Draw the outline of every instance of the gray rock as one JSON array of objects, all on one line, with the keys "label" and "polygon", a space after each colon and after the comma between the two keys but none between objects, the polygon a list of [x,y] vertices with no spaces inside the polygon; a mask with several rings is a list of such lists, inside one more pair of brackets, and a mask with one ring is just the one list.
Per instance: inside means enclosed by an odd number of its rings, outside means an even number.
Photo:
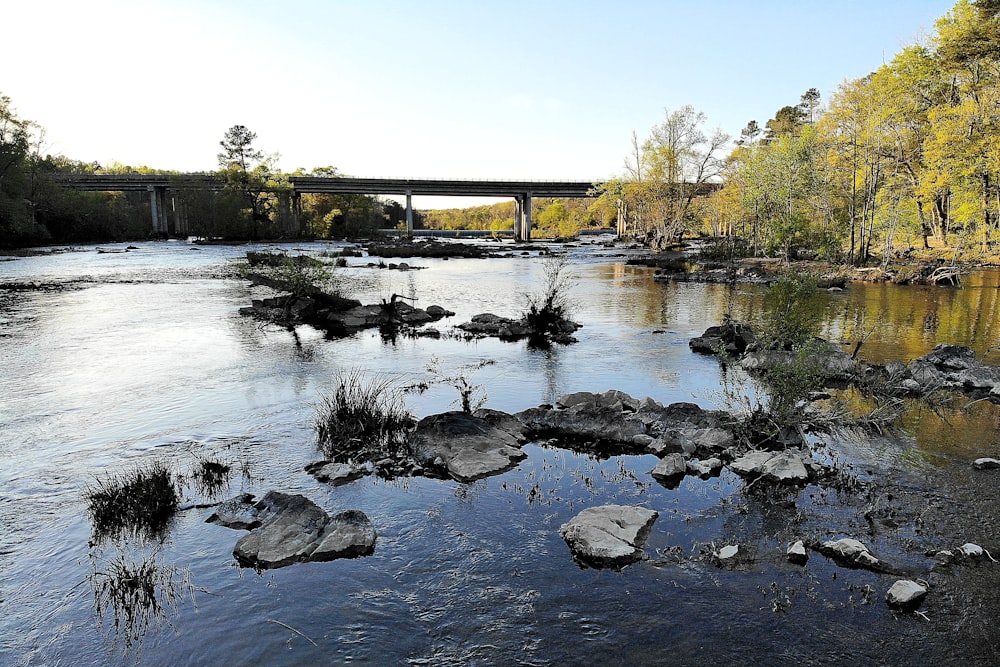
[{"label": "gray rock", "polygon": [[266,517],[261,525],[239,540],[234,549],[234,555],[241,564],[265,569],[282,567],[298,561],[306,561],[318,543],[330,517],[310,500],[300,495],[290,495],[271,491],[255,506]]},{"label": "gray rock", "polygon": [[357,479],[365,475],[366,469],[349,464],[326,461],[320,461],[306,466],[305,470],[320,482],[328,483],[333,486],[341,486]]},{"label": "gray rock", "polygon": [[472,481],[508,470],[527,455],[519,449],[520,443],[514,435],[490,424],[484,419],[461,412],[450,412],[431,416],[421,419],[410,439],[413,456],[422,465],[428,468],[438,468],[440,472],[462,482]]},{"label": "gray rock", "polygon": [[319,542],[310,556],[310,561],[323,561],[346,557],[355,557],[369,555],[374,551],[376,539],[376,532],[369,518],[362,512],[355,510],[350,510],[334,515],[326,526]]},{"label": "gray rock", "polygon": [[717,474],[721,471],[723,464],[719,458],[713,457],[705,460],[689,461],[687,464],[687,471],[691,474],[699,476],[703,478],[707,478]]},{"label": "gray rock", "polygon": [[898,580],[891,586],[886,595],[886,601],[888,605],[903,609],[913,609],[917,608],[926,596],[928,591],[926,587],[916,582],[909,580]]},{"label": "gray rock", "polygon": [[641,402],[628,394],[619,390],[608,390],[597,397],[599,406],[608,408],[620,406],[620,408],[633,412],[637,411]]},{"label": "gray rock", "polygon": [[850,538],[843,538],[838,540],[824,542],[817,548],[820,552],[840,563],[848,566],[869,569],[875,571],[884,571],[888,568],[871,553],[867,546],[857,540]]},{"label": "gray rock", "polygon": [[803,541],[800,540],[790,544],[786,552],[786,556],[789,562],[800,565],[805,564],[808,560],[808,555]]},{"label": "gray rock", "polygon": [[608,505],[585,509],[560,527],[560,534],[577,560],[592,567],[619,567],[643,559],[642,545],[658,515],[656,511],[634,506]]},{"label": "gray rock", "polygon": [[355,510],[340,513],[332,519],[312,501],[301,495],[293,495],[270,491],[254,506],[262,523],[238,541],[233,552],[237,560],[243,565],[260,569],[277,568],[299,562],[366,555],[374,550],[375,532],[367,516]]},{"label": "gray rock", "polygon": [[782,483],[796,483],[808,481],[809,474],[800,456],[791,450],[786,450],[770,458],[761,468],[761,473],[767,478]]},{"label": "gray rock", "polygon": [[583,404],[591,406],[596,406],[597,402],[597,396],[591,392],[576,392],[560,396],[556,401],[556,406],[564,408],[569,408],[578,405]]},{"label": "gray rock", "polygon": [[634,415],[624,413],[619,409],[611,409],[580,402],[565,410],[539,408],[531,408],[516,414],[525,426],[527,431],[548,436],[558,436],[606,442],[633,444],[633,437],[646,434],[646,425]]},{"label": "gray rock", "polygon": [[764,465],[776,455],[772,452],[766,451],[750,451],[729,464],[729,468],[734,472],[741,475],[750,476],[758,476],[762,474]]},{"label": "gray rock", "polygon": [[734,442],[734,436],[730,431],[720,428],[711,427],[696,430],[690,433],[689,437],[699,451],[720,452],[733,446]]},{"label": "gray rock", "polygon": [[650,474],[656,479],[675,480],[685,475],[687,471],[687,462],[681,454],[677,453],[672,453],[662,458],[656,465]]},{"label": "gray rock", "polygon": [[218,506],[213,514],[205,520],[209,523],[215,523],[228,528],[239,529],[250,529],[257,526],[262,522],[259,513],[253,503],[255,495],[247,493],[225,501]]},{"label": "gray rock", "polygon": [[974,468],[981,470],[1000,468],[1000,460],[993,458],[978,458],[973,463]]},{"label": "gray rock", "polygon": [[646,434],[636,434],[632,440],[633,444],[647,448],[654,443],[655,439],[651,436]]},{"label": "gray rock", "polygon": [[726,561],[735,558],[739,553],[739,549],[738,545],[728,545],[720,549],[717,554],[715,554],[719,561]]}]

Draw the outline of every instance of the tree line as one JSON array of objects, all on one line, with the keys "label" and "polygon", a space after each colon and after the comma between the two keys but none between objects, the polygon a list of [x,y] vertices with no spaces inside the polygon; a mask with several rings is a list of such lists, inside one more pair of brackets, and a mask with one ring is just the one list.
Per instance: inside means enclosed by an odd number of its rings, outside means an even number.
[{"label": "tree line", "polygon": [[720,130],[706,132],[704,115],[687,106],[672,112],[641,143],[634,134],[623,175],[602,185],[603,197],[625,215],[632,235],[664,248],[686,233],[698,232],[740,240],[740,248],[748,254],[786,258],[811,257],[862,265],[878,256],[886,261],[899,249],[947,248],[988,253],[995,247],[1000,219],[1000,0],[959,0],[924,43],[909,46],[868,76],[843,82],[824,106],[816,89],[807,90],[797,103],[780,108],[763,127],[750,120],[727,154],[732,139]]},{"label": "tree line", "polygon": [[[219,191],[169,188],[168,217],[171,234],[235,241],[303,236],[313,238],[363,237],[377,234],[379,229],[405,224],[405,209],[397,202],[364,195],[301,194],[298,230],[289,225],[282,202],[283,195],[291,195],[290,175],[337,176],[336,167],[323,167],[284,174],[276,169],[276,155],[264,153],[255,146],[256,134],[239,124],[225,132],[218,155],[219,169],[213,173],[225,183]],[[81,192],[62,186],[59,176],[73,174],[178,174],[145,166],[87,163],[60,156],[43,155],[45,130],[32,121],[19,117],[10,98],[0,94],[0,247],[12,248],[51,243],[111,242],[149,239],[153,236],[151,202],[147,192]]]}]

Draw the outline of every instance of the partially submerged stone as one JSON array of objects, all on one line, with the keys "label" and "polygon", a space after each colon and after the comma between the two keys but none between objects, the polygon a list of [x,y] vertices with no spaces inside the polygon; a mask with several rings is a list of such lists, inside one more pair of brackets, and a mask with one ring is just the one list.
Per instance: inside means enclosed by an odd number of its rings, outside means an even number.
[{"label": "partially submerged stone", "polygon": [[748,452],[729,464],[729,468],[734,472],[741,475],[750,476],[758,476],[762,473],[764,465],[774,456],[774,452],[764,451],[758,451],[754,450]]},{"label": "partially submerged stone", "polygon": [[703,460],[695,460],[687,462],[687,469],[688,473],[704,478],[707,478],[719,474],[724,465],[720,458],[713,457]]},{"label": "partially submerged stone", "polygon": [[336,514],[332,517],[324,530],[322,539],[310,556],[309,561],[324,561],[347,557],[355,557],[367,555],[374,551],[376,536],[376,532],[369,518],[362,512],[355,510],[350,510]]},{"label": "partially submerged stone", "polygon": [[973,463],[974,468],[981,470],[1000,468],[1000,460],[993,458],[977,458]]},{"label": "partially submerged stone", "polygon": [[365,468],[351,464],[328,461],[319,461],[306,466],[304,469],[319,481],[335,486],[340,486],[360,478],[366,474]]},{"label": "partially submerged stone", "polygon": [[786,556],[789,562],[801,565],[805,564],[808,560],[808,555],[803,540],[799,540],[791,544],[790,544],[786,552]]},{"label": "partially submerged stone", "polygon": [[767,451],[750,451],[729,464],[729,468],[734,472],[743,476],[754,477],[763,476],[775,482],[793,484],[808,481],[810,475],[801,455],[794,450],[786,450],[778,453]]},{"label": "partially submerged stone", "polygon": [[375,532],[367,516],[356,510],[342,512],[331,519],[326,512],[302,495],[270,491],[253,507],[261,523],[237,542],[233,554],[242,565],[260,569],[277,568],[300,562],[367,555],[373,551],[376,537]]},{"label": "partially submerged stone", "polygon": [[762,467],[761,473],[767,478],[773,481],[791,484],[808,481],[809,474],[800,456],[791,450],[787,450],[770,458]]},{"label": "partially submerged stone", "polygon": [[215,523],[228,528],[249,530],[261,524],[260,513],[254,505],[254,494],[245,493],[220,503],[214,512],[205,521],[209,523]]},{"label": "partially submerged stone", "polygon": [[918,583],[911,580],[898,580],[891,586],[886,595],[886,600],[887,604],[893,607],[909,610],[917,608],[926,596],[928,591],[926,587]]},{"label": "partially submerged stone", "polygon": [[736,557],[739,553],[739,545],[727,545],[720,549],[715,555],[720,562],[725,562],[730,561]]},{"label": "partially submerged stone", "polygon": [[681,453],[672,453],[661,458],[653,469],[650,474],[658,480],[670,482],[677,481],[687,473],[687,462]]},{"label": "partially submerged stone", "polygon": [[595,567],[620,567],[642,559],[642,547],[652,525],[658,516],[657,511],[635,506],[607,505],[585,509],[560,527],[560,534],[577,560],[587,565]]},{"label": "partially submerged stone", "polygon": [[419,422],[410,439],[412,453],[415,459],[426,468],[437,471],[459,481],[468,482],[505,471],[515,466],[526,454],[519,448],[520,443],[516,437],[505,430],[495,427],[482,418],[461,412],[449,412],[426,417]]},{"label": "partially submerged stone", "polygon": [[867,546],[854,538],[843,538],[838,540],[824,542],[817,549],[825,555],[844,565],[878,571],[885,571],[889,568],[871,553]]}]

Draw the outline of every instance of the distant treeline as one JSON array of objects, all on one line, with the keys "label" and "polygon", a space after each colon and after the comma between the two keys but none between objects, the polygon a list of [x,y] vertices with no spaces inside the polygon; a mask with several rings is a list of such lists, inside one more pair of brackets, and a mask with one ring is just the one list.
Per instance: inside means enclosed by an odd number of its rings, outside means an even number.
[{"label": "distant treeline", "polygon": [[[607,200],[559,198],[532,198],[532,229],[545,236],[573,237],[583,229],[613,226],[615,221],[615,212],[609,209]],[[428,229],[455,230],[463,229],[478,230],[513,230],[515,206],[513,201],[467,208],[424,211],[422,225]]]}]

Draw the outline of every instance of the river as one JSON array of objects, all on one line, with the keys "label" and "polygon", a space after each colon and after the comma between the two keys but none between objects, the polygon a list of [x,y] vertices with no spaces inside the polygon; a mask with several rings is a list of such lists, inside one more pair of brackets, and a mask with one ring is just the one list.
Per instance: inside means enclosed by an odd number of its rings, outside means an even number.
[{"label": "river", "polygon": [[[859,498],[812,486],[761,499],[728,471],[710,481],[687,477],[678,489],[668,490],[649,477],[655,456],[617,456],[601,459],[536,442],[525,446],[528,457],[512,472],[469,484],[423,478],[389,481],[369,477],[336,489],[312,479],[302,468],[316,459],[315,408],[340,372],[354,370],[419,381],[435,359],[445,373],[462,373],[483,359],[496,361],[469,376],[488,392],[487,407],[515,412],[575,391],[623,390],[637,397],[723,408],[718,361],[689,352],[688,341],[731,310],[747,316],[760,311],[759,287],[655,283],[651,269],[626,265],[623,250],[592,242],[552,248],[568,255],[578,343],[540,352],[520,343],[401,337],[388,342],[372,331],[333,341],[304,326],[296,335],[240,316],[237,310],[269,292],[238,278],[233,267],[250,247],[201,246],[175,241],[94,247],[0,262],[0,665],[608,664],[922,664],[959,656],[977,660],[999,649],[980,615],[996,613],[998,603],[971,591],[982,578],[995,588],[998,577],[989,567],[967,568],[936,585],[924,617],[892,614],[882,600],[892,576],[842,568],[815,553],[804,568],[784,561],[785,539],[863,529],[865,510],[893,508],[895,528],[865,535],[887,558],[921,573],[930,568],[921,550],[957,539],[998,547],[996,483],[971,473],[971,458],[999,455],[997,411],[987,403],[961,413],[912,412],[900,436],[826,443],[863,481],[889,477],[896,496]],[[210,507],[181,510],[161,541],[103,542],[92,537],[83,494],[105,475],[156,460],[188,475],[206,457],[237,469],[222,496],[273,489],[306,495],[329,512],[360,508],[379,532],[375,554],[365,558],[295,565],[261,573],[238,568],[231,553],[240,532],[205,523]],[[983,271],[967,277],[963,289],[857,285],[838,293],[822,293],[825,336],[849,344],[864,336],[862,356],[872,361],[909,360],[944,342],[967,345],[997,364],[999,272]],[[482,311],[515,317],[543,281],[544,259],[506,243],[509,255],[492,259],[410,260],[411,272],[372,268],[356,257],[336,273],[345,293],[369,303],[398,293],[457,312],[436,326],[444,331]],[[579,568],[558,533],[559,526],[584,507],[612,502],[648,506],[661,513],[645,547],[650,559],[618,572]],[[155,563],[176,598],[154,617],[120,617],[96,604],[102,578],[122,555]],[[417,418],[454,408],[455,390],[438,385],[406,403]],[[734,569],[718,568],[705,554],[730,542],[749,546],[753,561]],[[205,494],[187,483],[184,502],[198,505]],[[294,245],[309,254],[338,248],[337,244]]]}]

